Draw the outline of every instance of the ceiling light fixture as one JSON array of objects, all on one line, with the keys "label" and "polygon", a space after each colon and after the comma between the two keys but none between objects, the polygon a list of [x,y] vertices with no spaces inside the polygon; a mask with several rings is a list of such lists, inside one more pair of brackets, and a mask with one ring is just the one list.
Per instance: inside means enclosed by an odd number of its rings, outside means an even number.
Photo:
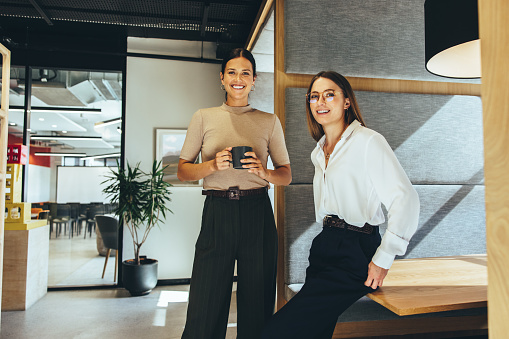
[{"label": "ceiling light fixture", "polygon": [[106,154],[91,156],[84,157],[80,160],[88,160],[104,158],[111,158],[120,157],[121,155],[121,153],[113,153],[111,154]]},{"label": "ceiling light fixture", "polygon": [[66,157],[64,156],[73,157],[82,157],[86,156],[86,153],[61,153],[43,152],[35,152],[35,155],[38,156],[53,156]]},{"label": "ceiling light fixture", "polygon": [[[94,108],[80,108],[48,107],[37,107],[33,106],[31,109],[31,113],[52,113],[85,114],[98,114],[98,115],[102,114],[102,110]],[[9,106],[9,110],[13,112],[24,112],[24,106]]]},{"label": "ceiling light fixture", "polygon": [[101,121],[94,124],[94,127],[103,127],[119,123],[123,120],[120,118],[116,118],[114,119],[107,120],[105,121]]},{"label": "ceiling light fixture", "polygon": [[440,76],[454,78],[481,78],[480,46],[478,20],[478,0],[426,0],[424,5],[425,17],[425,67],[429,72]]},{"label": "ceiling light fixture", "polygon": [[102,138],[100,137],[72,136],[31,136],[32,141],[33,140],[58,140],[62,141],[69,140],[73,140],[77,141],[78,140],[82,141],[97,140],[102,140]]}]

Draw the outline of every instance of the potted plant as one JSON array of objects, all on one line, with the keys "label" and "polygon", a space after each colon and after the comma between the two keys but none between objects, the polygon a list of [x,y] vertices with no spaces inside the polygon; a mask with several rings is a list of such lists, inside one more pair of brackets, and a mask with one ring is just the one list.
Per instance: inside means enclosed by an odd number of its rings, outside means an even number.
[{"label": "potted plant", "polygon": [[118,165],[116,171],[112,169],[111,173],[103,183],[109,185],[102,190],[109,197],[110,201],[115,207],[113,211],[119,218],[122,224],[129,230],[133,242],[135,258],[123,261],[122,279],[124,286],[133,296],[144,295],[150,293],[157,283],[157,268],[158,260],[150,259],[140,255],[141,246],[145,243],[150,232],[160,221],[166,217],[166,212],[172,212],[166,205],[171,201],[169,188],[171,184],[163,180],[164,174],[161,162],[154,160],[151,172],[147,174],[141,170],[139,162],[132,169],[128,162],[125,170]]}]

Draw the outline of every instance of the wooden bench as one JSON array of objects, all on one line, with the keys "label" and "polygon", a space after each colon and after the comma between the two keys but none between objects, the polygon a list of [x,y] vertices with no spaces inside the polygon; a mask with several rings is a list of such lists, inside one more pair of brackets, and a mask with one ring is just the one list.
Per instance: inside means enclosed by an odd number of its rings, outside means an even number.
[{"label": "wooden bench", "polygon": [[487,307],[487,255],[470,255],[468,256],[460,256],[408,259],[396,260],[384,281],[384,285],[376,291],[367,295],[370,298],[400,316],[447,311],[483,307]]},{"label": "wooden bench", "polygon": [[[366,296],[398,316],[388,317],[383,315],[383,311],[378,310],[381,314],[381,320],[357,321],[338,322],[334,334],[333,338],[352,338],[387,335],[408,335],[438,333],[459,336],[473,334],[487,334],[487,255],[470,255],[432,258],[405,259],[396,260],[384,282],[384,286]],[[361,311],[365,309],[366,313],[378,311],[365,299],[351,306]],[[475,312],[468,312],[474,308]]]}]

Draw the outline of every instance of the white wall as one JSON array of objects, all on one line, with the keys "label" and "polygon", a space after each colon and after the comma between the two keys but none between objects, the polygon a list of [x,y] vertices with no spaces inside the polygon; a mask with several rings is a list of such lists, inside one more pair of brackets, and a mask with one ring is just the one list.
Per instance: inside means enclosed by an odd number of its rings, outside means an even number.
[{"label": "white wall", "polygon": [[28,171],[29,175],[28,175],[27,198],[27,202],[43,202],[51,200],[51,188],[52,182],[51,177],[52,173],[52,169],[49,167],[34,165],[29,165]]},{"label": "white wall", "polygon": [[95,202],[109,203],[110,199],[101,191],[108,185],[103,183],[111,173],[110,167],[86,167],[60,166],[57,169],[57,203],[65,203],[76,202],[84,204]]},{"label": "white wall", "polygon": [[[193,113],[201,108],[219,106],[223,101],[224,93],[220,88],[220,65],[191,62],[128,57],[127,61],[126,90],[126,120],[125,141],[126,159],[133,165],[140,161],[144,170],[149,171],[155,155],[155,132],[157,128],[187,128]],[[194,247],[200,228],[204,198],[201,194],[202,187],[172,187],[172,201],[168,207],[175,213],[169,215],[165,223],[158,229],[154,229],[142,249],[141,254],[159,260],[159,279],[173,279],[190,278],[194,256]],[[133,246],[129,232],[124,230],[124,260],[133,257]]]}]

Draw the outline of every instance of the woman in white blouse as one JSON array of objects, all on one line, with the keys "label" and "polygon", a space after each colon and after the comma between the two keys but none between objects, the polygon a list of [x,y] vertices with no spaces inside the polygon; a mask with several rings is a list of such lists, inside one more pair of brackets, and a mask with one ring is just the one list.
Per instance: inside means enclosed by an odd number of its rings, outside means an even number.
[{"label": "woman in white blouse", "polygon": [[[335,72],[319,72],[312,80],[306,96],[306,105],[308,128],[317,145],[310,156],[315,168],[313,184],[316,221],[323,223],[323,231],[313,239],[305,283],[300,292],[275,314],[265,329],[262,338],[331,338],[338,318],[347,308],[362,296],[382,286],[384,279],[396,256],[405,254],[410,238],[415,232],[418,224],[419,208],[419,198],[391,148],[382,135],[366,127],[350,84],[343,76]],[[377,226],[385,221],[382,204],[388,209],[388,227],[382,239]]]}]

